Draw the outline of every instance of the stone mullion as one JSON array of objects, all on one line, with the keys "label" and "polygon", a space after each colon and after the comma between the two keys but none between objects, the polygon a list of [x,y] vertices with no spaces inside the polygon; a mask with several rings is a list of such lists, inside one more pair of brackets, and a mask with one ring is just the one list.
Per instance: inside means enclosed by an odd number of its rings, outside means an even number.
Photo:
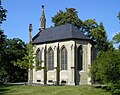
[{"label": "stone mullion", "polygon": [[42,54],[41,58],[42,62],[41,67],[42,65],[41,74],[41,84],[44,84],[45,79],[44,78],[45,66],[45,62],[44,58],[45,60],[44,56],[45,58],[44,54],[45,52],[44,53],[45,50],[43,48],[42,52],[41,56]]}]

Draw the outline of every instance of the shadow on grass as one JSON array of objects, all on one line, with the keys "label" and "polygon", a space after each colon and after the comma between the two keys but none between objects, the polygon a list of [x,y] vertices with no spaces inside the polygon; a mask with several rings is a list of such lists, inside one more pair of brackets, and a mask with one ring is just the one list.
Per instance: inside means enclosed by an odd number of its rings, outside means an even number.
[{"label": "shadow on grass", "polygon": [[10,90],[11,89],[7,88],[15,85],[2,84],[0,84],[0,95],[4,95],[6,92]]}]

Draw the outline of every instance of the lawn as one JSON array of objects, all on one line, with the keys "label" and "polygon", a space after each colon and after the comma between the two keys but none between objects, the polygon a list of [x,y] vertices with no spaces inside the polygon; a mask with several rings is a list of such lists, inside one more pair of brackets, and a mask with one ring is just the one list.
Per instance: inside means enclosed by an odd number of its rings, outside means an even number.
[{"label": "lawn", "polygon": [[0,85],[0,95],[110,95],[110,93],[104,90],[99,88],[95,88],[90,86],[38,86],[22,85]]}]

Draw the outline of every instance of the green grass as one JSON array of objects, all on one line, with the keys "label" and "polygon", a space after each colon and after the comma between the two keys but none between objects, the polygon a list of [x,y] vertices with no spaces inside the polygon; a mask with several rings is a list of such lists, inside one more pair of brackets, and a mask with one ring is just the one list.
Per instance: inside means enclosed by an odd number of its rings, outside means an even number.
[{"label": "green grass", "polygon": [[102,89],[95,88],[90,86],[37,86],[21,85],[0,85],[0,95],[110,95],[110,93]]}]

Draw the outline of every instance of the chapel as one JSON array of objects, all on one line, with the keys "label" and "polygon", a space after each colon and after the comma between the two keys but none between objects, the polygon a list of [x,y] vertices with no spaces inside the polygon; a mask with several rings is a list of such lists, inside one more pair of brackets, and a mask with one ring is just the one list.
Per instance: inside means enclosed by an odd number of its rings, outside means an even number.
[{"label": "chapel", "polygon": [[38,33],[32,38],[32,33],[31,35],[32,30],[31,27],[31,23],[29,28],[30,36],[30,40],[35,47],[34,51],[37,55],[39,63],[39,64],[42,68],[40,70],[36,70],[35,68],[31,70],[29,70],[28,78],[28,82],[31,83],[41,84],[56,85],[89,85],[91,84],[90,69],[93,59],[94,61],[95,55],[95,50],[93,46],[93,44],[90,38],[85,35],[75,26],[71,24],[67,23],[63,25],[53,27],[49,28],[46,28],[46,20],[44,10],[44,6],[42,6],[42,14],[40,18],[40,25]]}]

